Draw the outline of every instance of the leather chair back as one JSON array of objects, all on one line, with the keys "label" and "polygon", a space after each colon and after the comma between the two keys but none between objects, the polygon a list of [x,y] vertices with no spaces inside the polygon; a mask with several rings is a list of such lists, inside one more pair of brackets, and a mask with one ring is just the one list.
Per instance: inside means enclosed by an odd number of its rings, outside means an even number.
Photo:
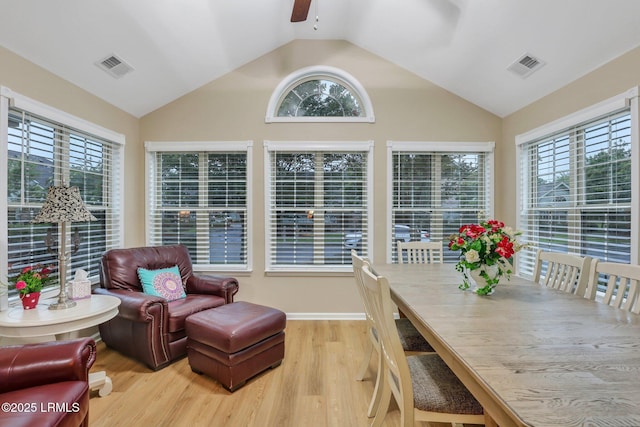
[{"label": "leather chair back", "polygon": [[187,248],[183,245],[173,245],[171,246],[145,247],[121,249],[113,249],[105,252],[102,257],[100,269],[100,286],[107,289],[124,289],[133,291],[142,292],[142,287],[136,271],[140,267],[151,270],[178,266],[183,283],[193,274],[191,259]]}]

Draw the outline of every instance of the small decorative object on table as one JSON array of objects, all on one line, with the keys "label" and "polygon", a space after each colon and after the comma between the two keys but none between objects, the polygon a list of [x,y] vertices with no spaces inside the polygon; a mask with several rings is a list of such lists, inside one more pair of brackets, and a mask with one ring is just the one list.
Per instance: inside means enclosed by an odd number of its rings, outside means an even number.
[{"label": "small decorative object on table", "polygon": [[23,306],[24,310],[32,309],[36,307],[39,300],[41,290],[51,279],[50,274],[52,269],[40,265],[24,267],[21,272],[12,280],[15,286],[15,288],[19,293]]},{"label": "small decorative object on table", "polygon": [[80,269],[76,270],[76,271],[74,280],[70,282],[70,293],[69,297],[73,300],[83,299],[91,297],[91,283],[88,278],[88,274],[85,270]]},{"label": "small decorative object on table", "polygon": [[461,260],[456,264],[456,270],[464,273],[463,283],[458,287],[463,290],[469,289],[473,282],[476,286],[474,292],[479,295],[491,295],[494,291],[495,287],[503,276],[509,279],[512,272],[510,260],[514,254],[524,247],[516,238],[522,233],[514,231],[511,227],[506,227],[503,222],[492,219],[475,224],[464,225],[460,228],[458,233],[450,236],[449,249],[462,252]]}]

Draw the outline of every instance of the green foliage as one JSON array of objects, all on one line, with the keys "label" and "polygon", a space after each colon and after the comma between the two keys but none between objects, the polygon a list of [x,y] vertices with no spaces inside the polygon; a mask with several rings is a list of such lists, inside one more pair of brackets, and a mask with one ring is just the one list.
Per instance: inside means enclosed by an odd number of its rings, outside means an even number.
[{"label": "green foliage", "polygon": [[24,268],[17,276],[12,279],[15,289],[22,295],[35,292],[39,292],[53,279],[50,277],[51,269],[48,267],[44,267],[40,265],[37,265],[32,267],[30,266]]},{"label": "green foliage", "polygon": [[608,151],[602,151],[592,156],[587,158],[585,170],[585,174],[586,186],[589,190],[586,196],[587,202],[608,202],[613,194],[617,194],[615,198],[619,201],[630,201],[631,197],[631,153],[629,149],[618,148],[614,148]]},{"label": "green foliage", "polygon": [[303,117],[359,117],[362,113],[358,100],[346,87],[334,81],[323,79],[321,80],[317,79],[304,82],[292,89],[285,97],[278,110],[278,117]]}]

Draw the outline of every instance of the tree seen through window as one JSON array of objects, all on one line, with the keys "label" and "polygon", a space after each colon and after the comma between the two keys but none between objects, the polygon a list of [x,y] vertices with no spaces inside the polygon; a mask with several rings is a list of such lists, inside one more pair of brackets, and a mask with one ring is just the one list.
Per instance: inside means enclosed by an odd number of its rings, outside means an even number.
[{"label": "tree seen through window", "polygon": [[362,116],[361,102],[352,92],[344,86],[334,81],[326,79],[315,79],[301,83],[292,89],[284,98],[278,110],[278,117],[300,117],[304,116],[323,117],[358,117]]}]

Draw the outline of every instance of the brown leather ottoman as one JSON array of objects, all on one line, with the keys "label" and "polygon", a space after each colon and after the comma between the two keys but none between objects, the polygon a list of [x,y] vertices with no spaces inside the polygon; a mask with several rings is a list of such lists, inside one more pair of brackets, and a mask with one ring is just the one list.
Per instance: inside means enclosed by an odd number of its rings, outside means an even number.
[{"label": "brown leather ottoman", "polygon": [[192,371],[200,374],[205,373],[221,383],[227,389],[233,392],[242,386],[248,379],[265,370],[279,365],[284,357],[284,329],[286,325],[286,316],[282,311],[272,308],[247,302],[239,301],[189,315],[184,323],[187,337],[187,355]]}]

